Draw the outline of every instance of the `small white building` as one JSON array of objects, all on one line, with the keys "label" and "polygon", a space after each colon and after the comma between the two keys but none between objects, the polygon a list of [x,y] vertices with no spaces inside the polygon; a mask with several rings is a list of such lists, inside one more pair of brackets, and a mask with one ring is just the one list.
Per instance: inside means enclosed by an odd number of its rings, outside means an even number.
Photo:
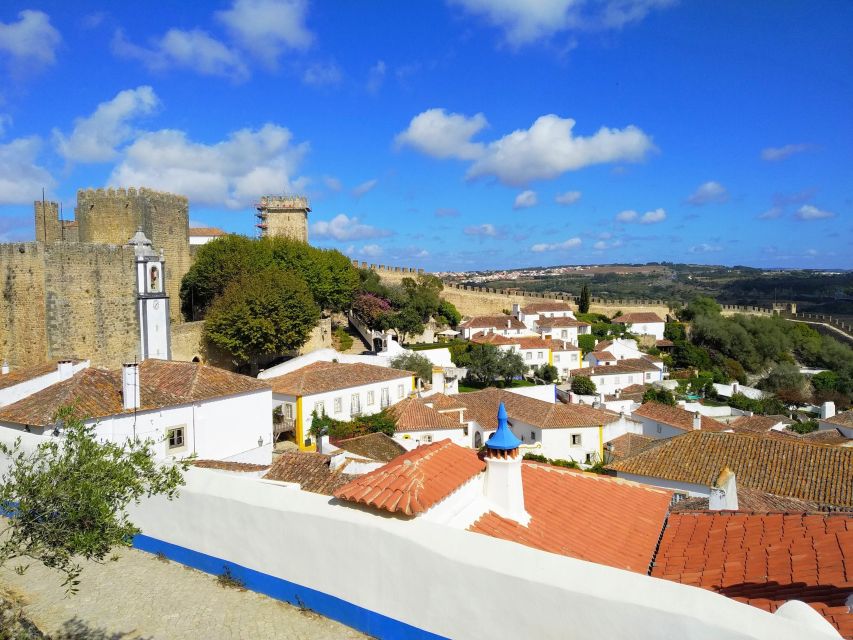
[{"label": "small white building", "polygon": [[663,379],[663,372],[653,364],[643,359],[623,360],[616,364],[581,368],[570,371],[570,379],[577,376],[589,377],[596,386],[596,392],[600,394],[613,395],[620,392],[627,387],[638,384],[650,384]]},{"label": "small white building", "polygon": [[584,356],[583,361],[584,366],[589,367],[596,367],[617,365],[618,360],[610,351],[597,350],[588,353]]},{"label": "small white building", "polygon": [[65,359],[65,360],[52,361],[29,367],[11,370],[5,362],[0,369],[0,407],[11,404],[58,382],[68,379],[75,374],[89,366],[89,361]]},{"label": "small white building", "polygon": [[730,398],[736,394],[741,394],[751,399],[758,400],[764,398],[767,394],[759,389],[740,384],[736,381],[729,384],[712,383],[717,395],[726,398]]},{"label": "small white building", "polygon": [[591,334],[591,324],[568,317],[541,317],[535,321],[534,329],[542,338],[549,339],[556,339],[568,341],[576,346],[578,345],[578,335]]},{"label": "small white building", "polygon": [[570,371],[582,367],[581,356],[581,350],[569,341],[557,340],[555,339],[550,341],[551,345],[552,362],[553,366],[557,368],[560,380],[565,380],[569,378]]},{"label": "small white building", "polygon": [[613,320],[613,324],[623,324],[629,332],[638,335],[652,335],[658,340],[664,339],[665,321],[656,314],[652,312],[635,312],[621,315]]},{"label": "small white building", "polygon": [[189,244],[192,246],[202,245],[220,237],[227,235],[223,230],[213,227],[191,227],[189,230]]},{"label": "small white building", "polygon": [[180,458],[195,454],[200,458],[222,460],[260,450],[258,455],[270,462],[272,443],[272,393],[269,385],[254,378],[199,364],[149,359],[141,363],[126,364],[120,371],[89,367],[0,409],[0,426],[40,434],[62,434],[62,423],[57,421],[58,412],[65,407],[72,407],[75,415],[95,427],[95,434],[100,440],[121,443],[129,438],[152,439],[157,459]]},{"label": "small white building", "polygon": [[533,332],[526,327],[524,323],[514,316],[504,315],[495,315],[493,316],[476,316],[468,319],[459,324],[458,328],[461,332],[463,338],[470,339],[475,333],[497,333],[506,337],[533,335]]},{"label": "small white building", "polygon": [[522,306],[518,304],[513,304],[512,311],[513,317],[518,318],[529,330],[534,330],[538,321],[546,319],[561,318],[575,319],[575,315],[568,303],[554,300],[532,303]]},{"label": "small white building", "polygon": [[360,363],[316,362],[283,375],[265,379],[272,385],[273,405],[281,408],[283,431],[293,430],[296,442],[302,450],[316,451],[316,443],[310,432],[312,413],[329,416],[340,421],[349,421],[358,416],[375,414],[407,398],[415,392],[415,376],[413,372]]},{"label": "small white building", "polygon": [[440,393],[426,398],[408,398],[394,405],[389,411],[395,420],[396,430],[393,439],[408,450],[444,439],[449,439],[459,446],[470,447],[469,429],[464,417],[466,406],[455,398]]},{"label": "small white building", "polygon": [[632,418],[642,424],[642,434],[648,436],[659,439],[671,438],[695,430],[718,432],[730,430],[728,426],[709,417],[702,415],[698,412],[690,412],[680,407],[667,405],[655,402],[646,402],[632,412]]}]

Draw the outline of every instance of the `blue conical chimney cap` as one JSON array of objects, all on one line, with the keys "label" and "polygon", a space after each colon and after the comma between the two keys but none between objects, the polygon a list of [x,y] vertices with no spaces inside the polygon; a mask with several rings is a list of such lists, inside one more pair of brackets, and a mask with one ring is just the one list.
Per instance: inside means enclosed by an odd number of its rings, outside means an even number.
[{"label": "blue conical chimney cap", "polygon": [[510,430],[507,423],[507,413],[503,402],[501,402],[498,411],[498,428],[486,443],[486,447],[490,449],[501,450],[512,450],[518,448],[521,442]]}]

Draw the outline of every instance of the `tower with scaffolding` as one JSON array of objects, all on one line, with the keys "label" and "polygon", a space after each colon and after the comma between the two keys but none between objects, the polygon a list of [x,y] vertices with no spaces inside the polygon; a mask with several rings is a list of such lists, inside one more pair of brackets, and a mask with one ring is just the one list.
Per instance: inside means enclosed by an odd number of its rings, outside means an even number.
[{"label": "tower with scaffolding", "polygon": [[311,211],[307,197],[299,195],[269,195],[262,197],[256,205],[257,228],[261,237],[289,237],[307,243],[308,239],[308,213]]}]

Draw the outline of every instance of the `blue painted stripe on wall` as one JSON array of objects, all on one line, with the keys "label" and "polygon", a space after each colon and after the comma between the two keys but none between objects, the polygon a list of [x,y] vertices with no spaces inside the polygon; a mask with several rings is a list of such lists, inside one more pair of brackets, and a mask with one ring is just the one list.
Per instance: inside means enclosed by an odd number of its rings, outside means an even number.
[{"label": "blue painted stripe on wall", "polygon": [[380,639],[447,640],[443,637],[364,608],[334,596],[212,556],[138,533],[132,542],[135,548],[154,554],[160,553],[174,561],[214,575],[221,575],[227,566],[233,576],[249,589],[297,606],[303,606],[324,616],[338,621],[359,631]]}]

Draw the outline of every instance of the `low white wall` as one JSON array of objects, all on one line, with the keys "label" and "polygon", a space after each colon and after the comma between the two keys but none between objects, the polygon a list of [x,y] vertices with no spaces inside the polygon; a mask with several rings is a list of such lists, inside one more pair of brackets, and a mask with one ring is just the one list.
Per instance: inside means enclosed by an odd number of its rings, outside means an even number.
[{"label": "low white wall", "polygon": [[687,402],[679,401],[678,406],[692,413],[697,412],[704,416],[716,418],[721,417],[740,416],[745,415],[745,412],[728,406],[717,407],[704,405],[697,402]]},{"label": "low white wall", "polygon": [[512,388],[506,389],[507,391],[515,394],[548,402],[552,404],[556,402],[556,385],[551,384]]},{"label": "low white wall", "polygon": [[460,446],[467,447],[471,446],[471,437],[465,434],[465,427],[461,425],[458,429],[442,429],[398,432],[393,435],[393,439],[408,450],[414,449],[421,445],[439,441],[445,439],[449,439],[454,443]]}]

